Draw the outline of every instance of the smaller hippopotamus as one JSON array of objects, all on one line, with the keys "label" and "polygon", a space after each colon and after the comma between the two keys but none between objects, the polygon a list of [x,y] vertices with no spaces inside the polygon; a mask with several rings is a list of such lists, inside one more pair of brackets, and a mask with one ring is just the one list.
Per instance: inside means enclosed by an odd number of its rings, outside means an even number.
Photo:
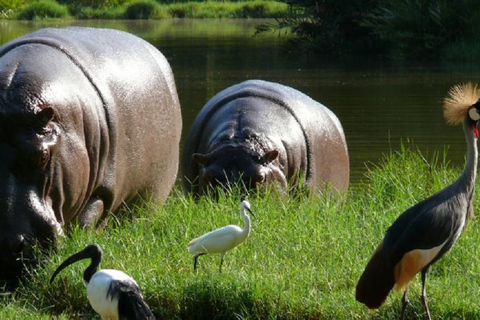
[{"label": "smaller hippopotamus", "polygon": [[341,123],[332,111],[299,91],[281,84],[258,80],[249,80],[224,89],[209,100],[196,117],[185,141],[182,158],[183,186],[185,191],[200,195],[204,194],[209,189],[220,186],[229,188],[236,183],[248,190],[272,186],[281,191],[295,191],[301,186],[314,191],[332,188],[338,191],[346,191],[349,183],[349,159],[346,140]]}]

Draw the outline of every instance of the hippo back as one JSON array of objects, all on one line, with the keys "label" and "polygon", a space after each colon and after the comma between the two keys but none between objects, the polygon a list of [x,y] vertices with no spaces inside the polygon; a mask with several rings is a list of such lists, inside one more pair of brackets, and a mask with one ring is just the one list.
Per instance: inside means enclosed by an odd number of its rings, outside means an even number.
[{"label": "hippo back", "polygon": [[[259,80],[248,80],[225,89],[216,95],[204,106],[195,119],[193,123],[184,145],[182,161],[183,184],[186,192],[195,191],[192,182],[198,177],[200,169],[199,165],[190,160],[192,153],[205,152],[205,140],[210,132],[205,132],[205,128],[209,128],[209,121],[226,105],[234,101],[247,98],[257,99],[258,108],[268,108],[269,104],[274,104],[284,109],[295,121],[301,129],[303,138],[299,143],[305,148],[306,166],[302,168],[306,184],[314,189],[324,188],[326,184],[330,184],[339,190],[347,190],[349,181],[349,163],[347,146],[342,126],[335,114],[326,107],[297,90],[277,83]],[[288,128],[283,128],[279,135],[288,134]],[[275,116],[265,109],[265,117]],[[278,123],[284,122],[279,118]],[[269,101],[263,104],[262,101]]]}]

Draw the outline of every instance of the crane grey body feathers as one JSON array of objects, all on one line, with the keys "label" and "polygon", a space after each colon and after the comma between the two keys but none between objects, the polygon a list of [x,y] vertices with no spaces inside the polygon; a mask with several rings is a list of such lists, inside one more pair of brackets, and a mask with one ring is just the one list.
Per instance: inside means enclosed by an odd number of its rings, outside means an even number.
[{"label": "crane grey body feathers", "polygon": [[[403,317],[408,300],[407,296],[408,284],[417,273],[421,272],[422,278],[422,301],[429,319],[430,315],[427,302],[425,285],[426,277],[429,267],[444,255],[453,245],[461,234],[466,224],[468,216],[472,211],[472,199],[475,185],[478,157],[477,143],[478,133],[476,126],[480,113],[476,102],[480,95],[480,91],[475,91],[476,103],[464,105],[468,112],[459,107],[454,112],[461,112],[464,118],[463,127],[467,144],[467,161],[465,169],[461,175],[454,183],[410,208],[400,215],[397,219],[388,229],[383,240],[377,248],[360,278],[356,288],[356,299],[371,309],[379,308],[383,303],[391,289],[404,290],[402,312]],[[458,123],[458,117],[454,119],[450,118],[446,119],[452,123]]]}]

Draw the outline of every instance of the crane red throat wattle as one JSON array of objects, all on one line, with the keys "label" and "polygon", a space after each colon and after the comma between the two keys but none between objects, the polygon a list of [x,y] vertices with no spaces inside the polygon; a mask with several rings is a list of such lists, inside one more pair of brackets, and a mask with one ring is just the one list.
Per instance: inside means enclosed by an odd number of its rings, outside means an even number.
[{"label": "crane red throat wattle", "polygon": [[476,123],[473,123],[472,125],[472,129],[477,139],[479,138],[479,133],[477,128]]}]

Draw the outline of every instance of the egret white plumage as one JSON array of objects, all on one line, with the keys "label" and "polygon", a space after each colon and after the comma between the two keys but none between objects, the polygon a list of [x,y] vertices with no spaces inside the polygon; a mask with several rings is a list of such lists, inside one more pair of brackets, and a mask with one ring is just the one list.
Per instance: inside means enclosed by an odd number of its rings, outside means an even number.
[{"label": "egret white plumage", "polygon": [[247,211],[255,217],[254,214],[250,208],[250,204],[248,200],[242,200],[240,207],[240,213],[244,221],[244,227],[243,229],[235,225],[229,225],[215,230],[205,234],[190,241],[187,245],[188,252],[192,254],[194,258],[194,271],[196,270],[199,256],[206,254],[217,253],[221,253],[221,259],[219,268],[220,273],[226,252],[234,248],[245,241],[251,230],[251,221],[249,215],[245,212]]},{"label": "egret white plumage", "polygon": [[90,258],[91,262],[84,272],[83,277],[84,283],[87,288],[87,297],[93,309],[101,316],[102,320],[138,320],[143,319],[147,320],[155,319],[154,315],[144,300],[142,294],[141,290],[135,280],[120,270],[107,269],[96,271],[102,259],[102,250],[97,244],[91,244],[81,251],[71,256],[66,260],[56,269],[51,278],[50,283],[52,283],[57,274],[67,266],[79,260]]},{"label": "egret white plumage", "polygon": [[416,274],[421,272],[422,284],[421,300],[424,306],[428,318],[431,318],[427,302],[425,282],[429,267],[443,256],[455,243],[465,227],[468,215],[473,211],[472,202],[477,172],[478,153],[477,144],[478,135],[477,124],[480,119],[480,88],[472,84],[453,86],[444,102],[444,115],[448,124],[462,124],[467,144],[467,162],[464,170],[460,176],[454,183],[410,208],[400,215],[396,221],[389,227],[384,238],[369,261],[356,287],[356,299],[371,309],[379,308],[385,300],[391,289],[401,290],[405,289],[402,301],[402,319],[408,302],[407,293],[409,283]]}]

